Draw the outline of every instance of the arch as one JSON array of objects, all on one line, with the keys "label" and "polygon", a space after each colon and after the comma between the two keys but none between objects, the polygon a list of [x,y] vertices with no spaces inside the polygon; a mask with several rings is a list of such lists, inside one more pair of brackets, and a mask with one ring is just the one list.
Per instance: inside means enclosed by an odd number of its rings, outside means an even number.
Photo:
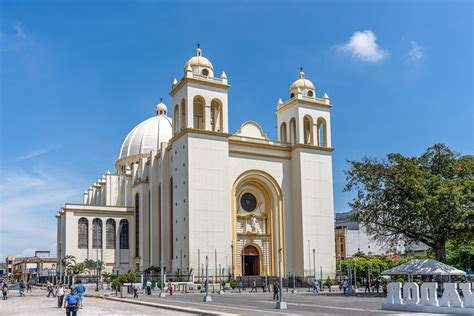
[{"label": "arch", "polygon": [[124,219],[122,219],[119,224],[119,245],[120,249],[129,249],[129,224],[128,220]]},{"label": "arch", "polygon": [[223,109],[222,102],[218,99],[213,99],[211,102],[211,116],[210,121],[211,129],[212,131],[221,132],[223,131]]},{"label": "arch", "polygon": [[316,144],[320,147],[328,147],[327,138],[327,125],[326,121],[323,117],[319,117],[317,121],[317,137],[318,143]]},{"label": "arch", "polygon": [[286,122],[283,122],[280,127],[280,141],[285,143],[288,142],[287,137],[287,127]]},{"label": "arch", "polygon": [[193,128],[196,129],[204,130],[205,128],[205,101],[203,97],[201,96],[195,96],[193,100]]},{"label": "arch", "polygon": [[106,249],[115,249],[116,245],[116,223],[114,219],[109,218],[106,222]]},{"label": "arch", "polygon": [[78,248],[81,249],[87,249],[88,247],[88,220],[83,217],[78,220]]},{"label": "arch", "polygon": [[102,249],[102,220],[98,218],[95,218],[92,223],[93,228],[92,233],[92,248],[95,249]]},{"label": "arch", "polygon": [[267,139],[268,139],[267,135],[266,135],[261,127],[257,122],[248,120],[244,122],[236,133],[236,135],[254,138]]},{"label": "arch", "polygon": [[247,243],[243,249],[242,266],[245,271],[245,276],[251,276],[260,275],[262,268],[263,264],[263,260],[261,260],[263,253],[259,245],[255,243],[251,242]]},{"label": "arch", "polygon": [[181,101],[180,106],[180,130],[181,130],[185,129],[187,124],[185,123],[187,122],[186,115],[186,106],[184,97]]},{"label": "arch", "polygon": [[[256,186],[260,190],[266,192],[267,196],[274,197],[267,200],[269,212],[268,216],[269,226],[270,239],[269,256],[269,270],[265,272],[263,268],[259,272],[274,275],[278,272],[278,249],[282,248],[282,273],[286,274],[285,254],[286,252],[285,247],[284,236],[283,197],[282,191],[277,181],[269,174],[260,170],[252,169],[242,173],[234,182],[232,190],[232,214],[233,223],[232,227],[233,245],[234,250],[233,255],[234,262],[239,262],[238,257],[237,243],[238,239],[237,228],[237,214],[236,199],[240,188],[244,185],[251,184]],[[241,268],[235,267],[234,273],[237,274],[242,272]],[[263,267],[263,260],[260,266]]]},{"label": "arch", "polygon": [[140,249],[139,245],[140,245],[139,239],[140,233],[139,225],[140,223],[139,211],[140,201],[139,195],[140,194],[136,193],[135,198],[135,210],[134,214],[135,222],[135,257],[139,257],[139,253]]},{"label": "arch", "polygon": [[291,144],[296,144],[296,120],[293,116],[293,118],[291,118],[289,125],[289,132],[290,136],[289,139]]},{"label": "arch", "polygon": [[173,115],[173,124],[174,128],[173,129],[175,134],[179,133],[180,129],[179,118],[179,107],[177,104],[174,106]]},{"label": "arch", "polygon": [[313,120],[311,116],[309,115],[305,115],[303,119],[303,132],[304,138],[303,140],[304,144],[314,144],[313,129]]}]

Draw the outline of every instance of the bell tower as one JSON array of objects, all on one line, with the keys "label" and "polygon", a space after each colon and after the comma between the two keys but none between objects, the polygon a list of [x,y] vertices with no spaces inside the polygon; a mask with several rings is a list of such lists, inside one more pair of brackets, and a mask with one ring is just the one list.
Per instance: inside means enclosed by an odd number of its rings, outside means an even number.
[{"label": "bell tower", "polygon": [[305,78],[305,74],[301,67],[298,79],[291,84],[289,91],[289,98],[285,103],[280,99],[277,106],[278,139],[282,142],[291,144],[291,156],[292,208],[291,206],[294,243],[292,268],[299,275],[312,276],[316,266],[324,275],[334,275],[335,271],[335,243],[333,230],[322,231],[321,228],[332,227],[334,217],[332,171],[332,155],[330,127],[330,110],[331,106],[328,96],[325,92],[322,98],[317,97],[315,85],[309,80]]},{"label": "bell tower", "polygon": [[177,134],[183,130],[188,128],[215,132],[228,133],[228,90],[229,86],[226,74],[223,71],[220,77],[214,77],[214,68],[211,62],[204,56],[198,43],[195,54],[184,66],[184,76],[180,81],[174,79],[171,92],[173,109],[173,124],[174,128],[173,135]]}]

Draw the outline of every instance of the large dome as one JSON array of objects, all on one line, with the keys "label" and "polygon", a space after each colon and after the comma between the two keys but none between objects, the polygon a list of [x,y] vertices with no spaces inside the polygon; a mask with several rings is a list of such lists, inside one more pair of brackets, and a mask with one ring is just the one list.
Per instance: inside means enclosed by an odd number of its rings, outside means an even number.
[{"label": "large dome", "polygon": [[172,135],[172,119],[164,115],[157,115],[150,118],[137,125],[127,136],[124,141],[121,148],[118,160],[124,160],[129,157],[136,156],[142,154],[148,154],[153,150],[158,150],[161,143],[164,142],[168,142]]}]

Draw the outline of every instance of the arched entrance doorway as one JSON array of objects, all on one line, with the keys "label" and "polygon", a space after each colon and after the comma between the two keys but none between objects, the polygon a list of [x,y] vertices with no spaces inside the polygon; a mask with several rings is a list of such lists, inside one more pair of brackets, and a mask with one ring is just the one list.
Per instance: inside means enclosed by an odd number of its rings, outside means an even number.
[{"label": "arched entrance doorway", "polygon": [[242,259],[244,261],[243,264],[244,268],[245,276],[249,276],[260,275],[260,255],[258,250],[255,246],[251,245],[249,245],[244,248]]}]

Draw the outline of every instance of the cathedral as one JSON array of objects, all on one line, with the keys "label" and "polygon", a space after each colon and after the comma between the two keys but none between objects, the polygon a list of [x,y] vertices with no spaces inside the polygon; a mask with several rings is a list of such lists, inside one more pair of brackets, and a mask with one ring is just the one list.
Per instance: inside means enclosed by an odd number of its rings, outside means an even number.
[{"label": "cathedral", "polygon": [[335,254],[330,110],[332,106],[327,94],[318,97],[314,84],[306,78],[302,68],[298,79],[291,84],[286,101],[278,100],[275,112],[278,129],[278,140],[270,140],[256,121],[245,121],[235,133],[228,128],[228,101],[229,79],[223,70],[220,76],[215,76],[215,68],[198,47],[193,57],[185,63],[181,80],[174,79],[170,90],[171,102],[168,106],[161,102],[156,106],[154,115],[139,124],[125,137],[115,164],[115,172],[108,171],[84,192],[82,205],[66,203],[57,213],[57,256],[74,255],[78,263],[90,259],[103,261],[107,272],[143,271],[150,267],[164,267],[167,273],[198,273],[208,257],[210,275],[261,276],[293,273],[302,277],[316,275],[326,277],[335,275]]}]

